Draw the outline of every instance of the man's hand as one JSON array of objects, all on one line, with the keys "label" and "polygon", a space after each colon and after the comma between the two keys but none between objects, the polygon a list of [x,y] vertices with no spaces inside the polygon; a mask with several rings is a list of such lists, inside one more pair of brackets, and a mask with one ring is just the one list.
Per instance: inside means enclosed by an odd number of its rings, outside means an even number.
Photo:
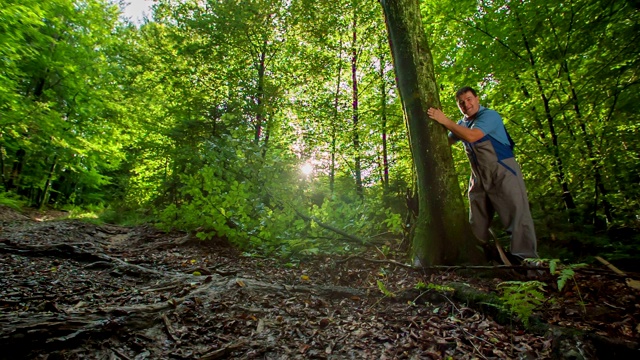
[{"label": "man's hand", "polygon": [[451,120],[446,117],[443,112],[439,109],[433,108],[429,108],[427,112],[428,116],[432,119],[443,125],[447,122],[451,122]]},{"label": "man's hand", "polygon": [[[444,126],[448,130],[452,132],[457,138],[471,143],[475,142],[479,140],[484,136],[484,132],[477,128],[469,128],[460,125],[454,122],[447,118],[441,110],[434,108],[428,108],[427,115],[432,119]],[[449,137],[449,143],[451,144],[456,141]]]}]

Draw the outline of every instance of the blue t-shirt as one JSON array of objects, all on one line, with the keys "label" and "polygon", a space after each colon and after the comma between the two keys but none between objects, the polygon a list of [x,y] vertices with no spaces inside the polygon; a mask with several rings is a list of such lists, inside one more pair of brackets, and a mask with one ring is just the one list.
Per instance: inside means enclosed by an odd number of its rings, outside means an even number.
[{"label": "blue t-shirt", "polygon": [[[505,145],[510,146],[510,142],[507,135],[501,116],[496,111],[480,106],[475,118],[469,121],[466,117],[457,122],[458,124],[469,128],[469,123],[471,123],[471,129],[477,128],[481,130],[484,134],[492,137],[496,140]],[[461,140],[454,133],[449,132],[449,137],[454,139],[457,141]]]}]

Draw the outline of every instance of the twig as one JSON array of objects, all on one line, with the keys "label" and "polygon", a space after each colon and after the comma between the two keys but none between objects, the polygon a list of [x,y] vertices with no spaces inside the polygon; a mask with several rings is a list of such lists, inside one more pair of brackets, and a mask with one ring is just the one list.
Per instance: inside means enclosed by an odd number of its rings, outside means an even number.
[{"label": "twig", "polygon": [[615,309],[622,310],[627,310],[623,307],[621,307],[610,304],[605,301],[603,303],[608,306]]},{"label": "twig", "polygon": [[[481,352],[480,350],[473,341],[469,340],[474,349],[480,357],[486,360],[488,360]],[[483,340],[475,336],[467,331],[463,329],[462,329],[464,333],[465,333],[470,336],[477,339],[481,340]]]},{"label": "twig", "polygon": [[162,318],[165,326],[165,329],[168,335],[174,342],[178,340],[176,338],[173,334],[171,330],[171,325],[170,321],[166,315],[167,314],[162,314]]},{"label": "twig", "polygon": [[506,256],[503,249],[499,242],[497,237],[494,232],[490,227],[488,230],[494,242],[499,254],[499,256],[502,262],[506,265],[511,266],[512,264]]},{"label": "twig", "polygon": [[358,259],[369,262],[376,263],[384,263],[391,264],[415,270],[417,270],[418,269],[410,265],[401,263],[393,260],[382,260],[370,259],[362,257],[363,256],[353,255],[355,256],[350,256],[345,259],[341,260],[337,260],[334,262],[339,263],[345,263],[352,260],[357,259]]},{"label": "twig", "polygon": [[131,360],[131,358],[127,356],[127,355],[116,349],[112,348],[109,349],[116,354],[118,356],[123,359],[127,360]]},{"label": "twig", "polygon": [[171,290],[181,285],[183,285],[182,283],[175,281],[170,284],[162,287],[156,288],[152,288],[142,289],[141,291],[148,293],[151,292],[156,292],[160,291]]},{"label": "twig", "polygon": [[230,353],[245,346],[247,341],[241,340],[237,342],[224,347],[220,349],[209,352],[201,356],[198,360],[212,360],[224,358],[227,358]]}]

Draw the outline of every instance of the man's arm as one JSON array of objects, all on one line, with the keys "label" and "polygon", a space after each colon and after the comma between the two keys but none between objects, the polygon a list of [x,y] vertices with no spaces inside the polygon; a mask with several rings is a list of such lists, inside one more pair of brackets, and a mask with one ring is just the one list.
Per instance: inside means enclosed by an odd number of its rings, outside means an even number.
[{"label": "man's arm", "polygon": [[[459,125],[446,117],[442,111],[434,108],[430,108],[427,113],[430,118],[436,121],[441,124],[450,131],[458,138],[467,142],[472,143],[477,141],[484,137],[485,133],[481,130],[476,128],[470,129],[466,127]],[[455,139],[449,138],[449,144],[453,144],[455,141]]]}]

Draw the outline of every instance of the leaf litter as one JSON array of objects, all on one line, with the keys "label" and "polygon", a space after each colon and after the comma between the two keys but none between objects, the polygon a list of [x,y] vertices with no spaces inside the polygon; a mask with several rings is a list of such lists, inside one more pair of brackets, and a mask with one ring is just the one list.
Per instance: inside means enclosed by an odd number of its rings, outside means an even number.
[{"label": "leaf litter", "polygon": [[[293,267],[278,259],[246,256],[221,242],[193,241],[176,246],[176,240],[185,234],[160,232],[149,226],[129,228],[110,225],[94,225],[73,220],[33,221],[13,215],[1,219],[4,225],[0,237],[0,343],[3,349],[0,359],[309,359],[542,359],[556,357],[562,350],[553,334],[528,331],[515,320],[499,323],[492,317],[455,298],[445,285],[461,281],[481,291],[495,291],[497,284],[509,279],[471,277],[444,270],[427,273],[388,264],[321,256],[308,257]],[[547,282],[554,300],[535,310],[535,315],[548,325],[586,330],[594,334],[631,343],[638,338],[640,314],[637,291],[618,279],[599,274],[577,273],[574,284],[557,293],[552,276],[537,280]],[[434,296],[426,296],[415,288],[418,283],[440,285]]]}]

